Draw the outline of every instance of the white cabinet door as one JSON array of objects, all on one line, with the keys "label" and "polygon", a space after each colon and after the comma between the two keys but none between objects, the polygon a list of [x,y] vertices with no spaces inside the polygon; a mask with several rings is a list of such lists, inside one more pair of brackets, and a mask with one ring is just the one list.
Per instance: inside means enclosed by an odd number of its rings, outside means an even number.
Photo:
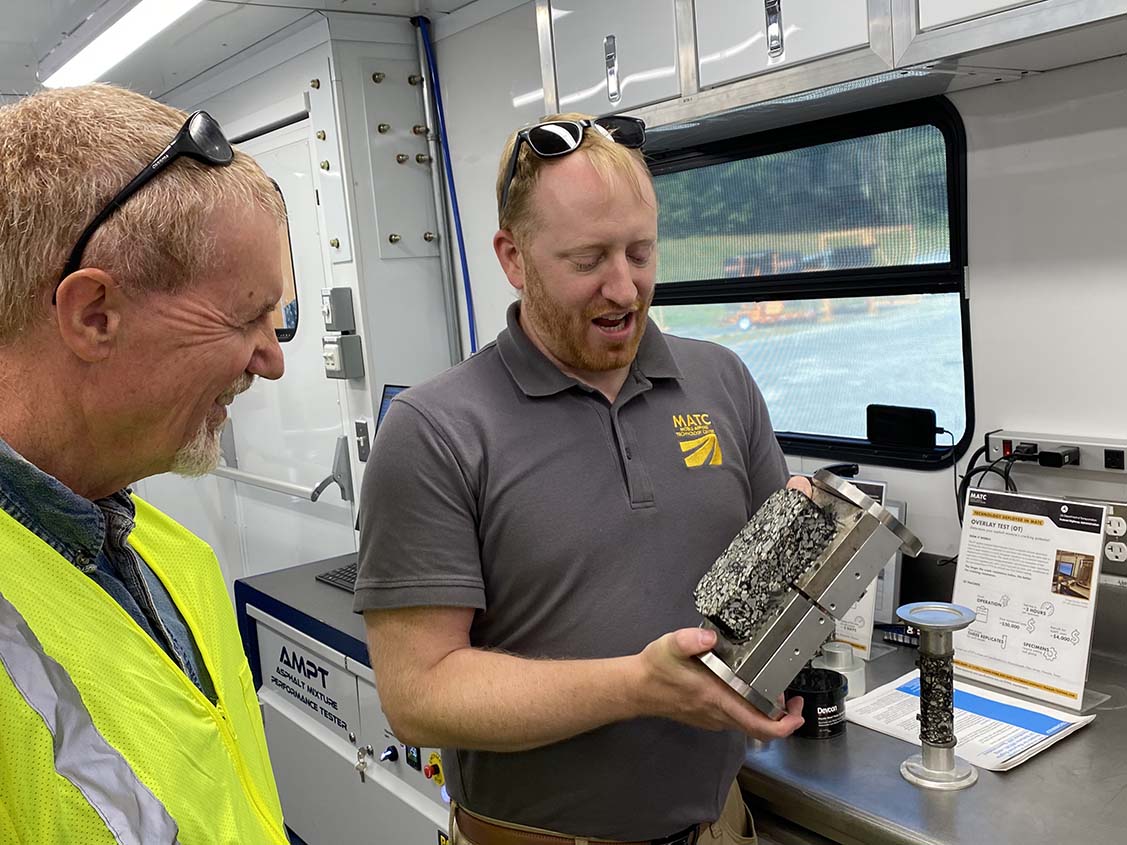
[{"label": "white cabinet door", "polygon": [[985,16],[1002,11],[1039,2],[1040,0],[990,0],[919,0],[919,30],[923,31]]},{"label": "white cabinet door", "polygon": [[[308,124],[304,122],[241,145],[281,187],[287,206],[299,306],[299,325],[295,337],[284,345],[287,372],[279,382],[260,382],[232,405],[230,413],[238,464],[241,471],[312,489],[331,472],[338,438],[349,433],[347,415],[340,393],[342,382],[325,377],[321,340],[324,330],[320,291],[327,286],[318,223]],[[316,503],[236,481],[241,510],[247,574],[251,575],[356,551],[352,502],[342,500],[338,485],[329,486]]]},{"label": "white cabinet door", "polygon": [[677,47],[673,0],[551,0],[553,48],[560,111],[605,114],[675,97],[681,92],[677,69]]},{"label": "white cabinet door", "polygon": [[287,827],[311,845],[349,845],[356,842],[377,845],[437,845],[447,828],[449,811],[383,769],[379,762],[370,762],[363,781],[355,768],[356,750],[351,744],[312,722],[298,709],[264,686],[260,693],[267,744]]},{"label": "white cabinet door", "polygon": [[[323,330],[320,295],[326,278],[320,240],[308,124],[307,120],[240,145],[279,184],[286,200],[299,306],[299,322],[295,338],[283,344],[286,372],[279,381],[257,380],[249,391],[237,398],[229,410],[238,469],[246,473],[311,489],[331,471],[338,437],[348,434],[348,417],[341,397],[342,383],[325,378],[321,346]],[[144,489],[150,501],[213,546],[229,586],[238,578],[356,551],[352,502],[342,500],[338,486],[330,486],[317,502],[214,476],[191,480],[165,474],[146,480]]]},{"label": "white cabinet door", "polygon": [[868,0],[782,0],[766,3],[761,0],[696,0],[695,7],[700,87],[710,87],[744,77],[866,46],[869,42]]}]

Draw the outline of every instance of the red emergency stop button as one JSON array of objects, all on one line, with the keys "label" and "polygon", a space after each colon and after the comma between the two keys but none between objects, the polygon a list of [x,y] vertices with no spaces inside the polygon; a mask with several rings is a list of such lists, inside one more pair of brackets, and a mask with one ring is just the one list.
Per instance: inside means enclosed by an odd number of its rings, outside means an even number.
[{"label": "red emergency stop button", "polygon": [[428,779],[434,778],[440,775],[440,768],[437,762],[424,766],[423,771],[424,776]]}]

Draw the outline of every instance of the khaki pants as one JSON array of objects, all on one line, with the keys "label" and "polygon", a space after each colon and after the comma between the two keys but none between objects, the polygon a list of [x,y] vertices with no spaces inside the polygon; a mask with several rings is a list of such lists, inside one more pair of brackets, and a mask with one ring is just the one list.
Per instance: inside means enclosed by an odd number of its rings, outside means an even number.
[{"label": "khaki pants", "polygon": [[[720,819],[704,827],[696,845],[757,845],[758,841],[750,812],[746,806],[739,788],[738,783],[734,782],[727,797]],[[451,845],[484,845],[471,841],[458,830],[453,818],[453,807],[452,805],[450,825]],[[539,833],[548,832],[488,819],[495,824],[500,824],[511,829]],[[587,845],[590,840],[597,843],[602,840],[591,840],[575,837],[574,842],[578,845]]]}]

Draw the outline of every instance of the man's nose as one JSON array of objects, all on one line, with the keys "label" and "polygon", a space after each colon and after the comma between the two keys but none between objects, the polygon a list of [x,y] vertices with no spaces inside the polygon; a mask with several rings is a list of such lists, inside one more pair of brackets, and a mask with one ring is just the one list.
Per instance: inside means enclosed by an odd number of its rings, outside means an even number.
[{"label": "man's nose", "polygon": [[608,264],[607,275],[604,280],[602,294],[608,301],[627,308],[637,300],[638,288],[634,281],[631,270],[631,265],[624,253],[614,257]]},{"label": "man's nose", "polygon": [[281,378],[284,373],[285,368],[283,351],[274,331],[270,329],[269,334],[255,351],[247,371],[266,379],[275,380]]}]

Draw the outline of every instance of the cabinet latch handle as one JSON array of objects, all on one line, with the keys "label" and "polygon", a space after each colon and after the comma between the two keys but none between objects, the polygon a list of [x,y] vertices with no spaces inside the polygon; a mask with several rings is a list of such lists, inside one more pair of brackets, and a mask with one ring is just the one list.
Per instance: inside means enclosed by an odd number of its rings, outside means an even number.
[{"label": "cabinet latch handle", "polygon": [[782,55],[784,51],[784,38],[782,20],[781,0],[765,0],[767,45],[770,57],[776,58]]},{"label": "cabinet latch handle", "polygon": [[615,35],[609,33],[604,40],[604,49],[607,83],[608,99],[613,103],[620,102],[621,96],[618,68],[618,61]]}]

